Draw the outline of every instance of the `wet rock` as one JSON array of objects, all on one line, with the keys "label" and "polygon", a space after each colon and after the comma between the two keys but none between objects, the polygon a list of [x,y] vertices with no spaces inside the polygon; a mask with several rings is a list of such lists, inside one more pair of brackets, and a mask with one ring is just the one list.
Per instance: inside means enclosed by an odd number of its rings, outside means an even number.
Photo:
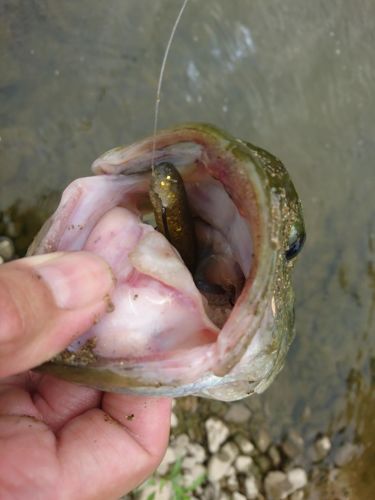
[{"label": "wet rock", "polygon": [[251,469],[253,465],[253,460],[250,456],[242,455],[241,455],[236,458],[234,466],[238,473],[249,474]]},{"label": "wet rock", "polygon": [[270,471],[267,475],[264,481],[264,487],[266,494],[268,500],[280,500],[286,498],[290,492],[290,487],[288,479],[286,474],[280,471]]},{"label": "wet rock", "polygon": [[256,481],[254,477],[249,477],[245,479],[245,484],[246,498],[251,500],[256,499],[258,498],[259,494],[259,490]]},{"label": "wet rock", "polygon": [[242,453],[246,454],[247,455],[252,455],[255,451],[255,447],[253,443],[243,436],[242,435],[238,435],[236,436],[235,437],[235,441],[237,444]]},{"label": "wet rock", "polygon": [[0,237],[0,256],[3,260],[4,261],[8,261],[12,259],[15,253],[15,250],[14,245],[11,239],[6,237]]},{"label": "wet rock", "polygon": [[209,450],[212,453],[216,453],[219,449],[222,443],[226,440],[229,435],[229,430],[227,426],[220,420],[216,418],[209,418],[205,423],[206,430]]},{"label": "wet rock", "polygon": [[305,470],[301,468],[296,468],[289,470],[287,474],[287,478],[290,485],[291,493],[297,490],[305,487],[307,483],[307,475]]},{"label": "wet rock", "polygon": [[314,444],[313,451],[313,460],[316,461],[320,461],[324,459],[328,454],[331,448],[331,442],[329,438],[326,436],[324,436],[317,439]]},{"label": "wet rock", "polygon": [[303,439],[299,433],[294,430],[288,431],[288,433],[282,444],[282,449],[285,454],[288,458],[293,459],[300,455],[304,447],[304,443]]},{"label": "wet rock", "polygon": [[271,443],[271,438],[267,430],[263,428],[260,428],[258,432],[255,439],[255,444],[259,451],[262,453],[266,452]]},{"label": "wet rock", "polygon": [[169,446],[166,451],[165,455],[157,470],[157,472],[161,475],[166,475],[168,471],[171,465],[171,464],[175,463],[177,456],[176,458],[176,453],[174,449]]},{"label": "wet rock", "polygon": [[335,464],[339,467],[343,466],[349,462],[358,454],[360,450],[359,446],[355,445],[352,443],[347,443],[342,446],[336,451],[334,460]]},{"label": "wet rock", "polygon": [[241,403],[232,403],[229,408],[224,417],[226,422],[242,424],[247,422],[251,416],[251,412],[249,408],[245,404]]},{"label": "wet rock", "polygon": [[268,455],[271,460],[272,464],[275,468],[279,467],[279,466],[281,462],[281,457],[280,453],[278,449],[275,445],[273,445],[269,448],[268,453]]}]

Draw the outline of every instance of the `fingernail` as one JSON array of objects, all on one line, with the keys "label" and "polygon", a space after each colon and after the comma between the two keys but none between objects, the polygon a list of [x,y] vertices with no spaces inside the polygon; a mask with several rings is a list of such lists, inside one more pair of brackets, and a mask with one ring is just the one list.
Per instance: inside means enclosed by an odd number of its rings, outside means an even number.
[{"label": "fingernail", "polygon": [[62,309],[80,309],[104,300],[106,295],[110,292],[113,287],[114,283],[112,272],[106,262],[96,255],[84,252],[73,252],[71,253],[60,253],[34,257],[29,258],[29,262],[36,271],[42,280],[46,283],[53,295],[56,305]]}]

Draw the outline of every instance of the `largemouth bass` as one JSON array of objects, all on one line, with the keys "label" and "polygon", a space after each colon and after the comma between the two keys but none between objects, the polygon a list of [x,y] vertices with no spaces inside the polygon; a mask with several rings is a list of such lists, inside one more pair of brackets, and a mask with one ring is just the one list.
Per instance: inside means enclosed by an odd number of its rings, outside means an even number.
[{"label": "largemouth bass", "polygon": [[[305,236],[301,205],[295,189],[283,164],[273,155],[247,142],[235,138],[213,126],[204,124],[188,124],[157,133],[156,139],[149,138],[128,147],[113,149],[92,163],[95,176],[75,180],[65,190],[57,210],[44,226],[30,248],[29,255],[58,251],[86,250],[102,256],[112,268],[116,279],[116,287],[110,299],[112,307],[102,318],[93,318],[92,328],[60,354],[39,368],[68,380],[110,391],[173,396],[196,395],[231,401],[265,390],[280,370],[294,335],[294,295],[291,282],[291,272]],[[179,187],[171,198],[169,189],[177,183]],[[163,201],[163,188],[173,203]]]}]

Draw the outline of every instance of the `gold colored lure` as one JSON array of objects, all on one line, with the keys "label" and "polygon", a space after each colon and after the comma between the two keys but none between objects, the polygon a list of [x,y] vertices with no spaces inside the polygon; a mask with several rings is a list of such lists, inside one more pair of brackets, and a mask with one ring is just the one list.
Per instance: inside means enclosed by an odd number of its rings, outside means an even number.
[{"label": "gold colored lure", "polygon": [[154,166],[152,174],[149,196],[153,207],[157,228],[168,240],[180,254],[185,264],[192,273],[194,272],[196,263],[196,241],[194,227],[183,180],[177,169],[170,163],[165,162]]}]

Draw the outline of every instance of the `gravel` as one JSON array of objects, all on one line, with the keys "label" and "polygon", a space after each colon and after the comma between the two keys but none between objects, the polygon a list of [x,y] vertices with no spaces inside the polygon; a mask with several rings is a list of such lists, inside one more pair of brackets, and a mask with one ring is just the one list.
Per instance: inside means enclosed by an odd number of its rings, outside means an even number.
[{"label": "gravel", "polygon": [[270,435],[266,429],[262,428],[258,430],[255,440],[255,444],[259,451],[262,453],[266,452],[271,443],[271,439]]},{"label": "gravel", "polygon": [[255,447],[253,443],[242,435],[238,435],[236,436],[235,437],[235,441],[239,447],[242,453],[247,454],[245,455],[250,455],[254,454],[255,450]]},{"label": "gravel", "polygon": [[222,479],[227,476],[231,467],[231,463],[229,461],[223,460],[220,456],[214,455],[209,459],[208,466],[208,479],[212,484]]},{"label": "gravel", "polygon": [[246,478],[245,485],[246,497],[249,499],[257,499],[259,495],[259,491],[255,478],[253,476]]},{"label": "gravel", "polygon": [[358,446],[351,443],[347,443],[338,448],[338,449],[335,454],[334,461],[336,465],[336,466],[341,467],[345,465],[351,461],[360,451],[360,449]]},{"label": "gravel", "polygon": [[[201,421],[190,420],[185,417],[191,413],[186,399],[174,406],[173,412],[178,415],[179,425],[173,429],[169,447],[155,478],[156,483],[151,486],[147,484],[141,487],[142,497],[133,494],[126,499],[147,499],[144,490],[155,500],[173,499],[178,497],[176,486],[185,494],[185,498],[204,500],[300,500],[307,499],[322,475],[322,460],[329,456],[333,466],[333,458],[338,468],[347,463],[362,449],[357,445],[346,443],[332,453],[332,443],[328,436],[320,434],[306,435],[307,447],[301,434],[295,429],[289,429],[282,442],[272,441],[271,434],[267,428],[259,424],[259,415],[248,412],[245,404],[226,405],[222,403],[213,403],[211,414]],[[177,460],[181,460],[181,468],[176,472],[174,465]],[[184,424],[187,433],[176,435]],[[169,484],[168,488],[160,488],[164,483]],[[195,403],[192,397],[189,405]],[[164,479],[160,485],[160,475]],[[200,408],[199,415],[204,414]],[[173,471],[173,478],[169,475]]]},{"label": "gravel", "polygon": [[304,448],[304,440],[298,432],[294,430],[290,430],[287,435],[282,444],[282,449],[286,456],[292,459],[296,458],[297,456],[301,454]]},{"label": "gravel", "polygon": [[290,484],[290,485],[292,492],[305,487],[307,483],[307,475],[305,470],[301,468],[295,468],[293,469],[288,471],[287,474],[287,478]]},{"label": "gravel", "polygon": [[14,256],[15,252],[13,241],[9,238],[5,236],[1,236],[3,237],[0,237],[0,256],[4,262],[10,261]]},{"label": "gravel", "polygon": [[236,458],[234,466],[238,473],[247,474],[249,474],[252,467],[254,463],[252,458],[249,456],[244,455],[240,455]]},{"label": "gravel", "polygon": [[278,468],[281,463],[281,456],[279,451],[276,445],[272,445],[269,449],[268,451],[268,455],[271,461],[274,468]]},{"label": "gravel", "polygon": [[264,482],[264,486],[267,497],[270,500],[280,500],[286,498],[290,492],[290,486],[288,481],[287,476],[284,472],[280,471],[271,471],[266,475]]},{"label": "gravel", "polygon": [[216,453],[219,449],[222,443],[226,440],[229,435],[229,429],[227,425],[226,425],[220,420],[216,418],[209,418],[205,424],[208,444],[208,448],[211,453]]},{"label": "gravel", "polygon": [[245,423],[250,420],[251,416],[251,412],[249,408],[245,404],[241,403],[232,403],[229,408],[224,417],[225,421],[229,423],[234,423],[241,424]]},{"label": "gravel", "polygon": [[324,460],[330,451],[332,446],[331,443],[330,439],[326,436],[322,436],[315,441],[313,451],[314,449],[313,456],[314,461],[319,461]]}]

